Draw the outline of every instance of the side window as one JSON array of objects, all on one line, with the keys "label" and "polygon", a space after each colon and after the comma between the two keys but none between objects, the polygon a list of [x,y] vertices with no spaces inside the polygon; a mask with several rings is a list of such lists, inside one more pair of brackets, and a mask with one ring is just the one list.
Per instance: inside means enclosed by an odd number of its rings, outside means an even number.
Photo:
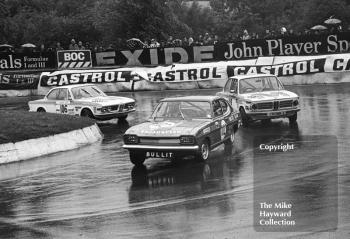
[{"label": "side window", "polygon": [[71,93],[68,91],[68,100],[73,100]]},{"label": "side window", "polygon": [[237,79],[234,79],[231,85],[230,92],[237,94],[238,91],[237,86]]},{"label": "side window", "polygon": [[213,101],[213,109],[214,117],[222,116],[223,114],[223,113],[220,102],[218,100],[214,100],[216,101]]},{"label": "side window", "polygon": [[230,111],[230,107],[229,107],[227,102],[224,100],[219,100],[223,113],[224,114],[228,113]]},{"label": "side window", "polygon": [[230,88],[232,80],[233,79],[229,79],[226,83],[224,87],[224,92],[230,92]]},{"label": "side window", "polygon": [[68,90],[66,89],[60,89],[57,97],[57,100],[64,100],[68,99]]},{"label": "side window", "polygon": [[47,99],[52,100],[56,100],[59,92],[59,89],[54,89],[56,90],[52,90],[47,96]]}]

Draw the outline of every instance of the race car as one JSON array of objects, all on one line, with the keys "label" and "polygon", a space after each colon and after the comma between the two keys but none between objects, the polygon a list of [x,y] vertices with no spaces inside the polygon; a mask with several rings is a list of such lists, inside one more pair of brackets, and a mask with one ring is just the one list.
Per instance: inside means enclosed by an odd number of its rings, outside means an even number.
[{"label": "race car", "polygon": [[271,119],[280,118],[288,118],[290,123],[294,124],[297,120],[297,112],[300,111],[299,104],[299,99],[298,95],[292,92],[285,90],[282,84],[276,76],[267,74],[259,74],[255,75],[246,75],[230,77],[227,81],[222,91],[217,93],[217,95],[225,98],[230,102],[232,106],[240,112],[243,126],[247,126],[251,121],[262,120],[263,123],[269,123]]},{"label": "race car", "polygon": [[109,120],[115,118],[122,119],[120,120],[126,119],[129,113],[135,111],[135,100],[127,97],[112,96],[108,96],[96,86],[92,84],[81,84],[77,85],[73,85],[57,87],[50,90],[43,99],[28,102],[29,107],[29,111],[38,112],[46,112],[81,116],[93,118],[99,120]]},{"label": "race car", "polygon": [[129,150],[130,160],[134,165],[142,165],[146,158],[167,158],[178,159],[184,156],[194,156],[201,161],[206,161],[209,157],[210,150],[218,146],[223,143],[230,146],[234,142],[235,134],[239,127],[240,120],[238,111],[235,111],[230,105],[228,101],[221,97],[215,96],[190,96],[186,97],[168,98],[161,100],[148,121],[132,127],[127,130],[124,136],[124,148]]}]

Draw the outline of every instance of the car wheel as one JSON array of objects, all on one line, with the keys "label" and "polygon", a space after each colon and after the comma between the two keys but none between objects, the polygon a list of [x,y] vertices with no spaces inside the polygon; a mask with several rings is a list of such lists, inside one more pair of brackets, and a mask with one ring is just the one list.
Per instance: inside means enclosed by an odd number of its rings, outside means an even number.
[{"label": "car wheel", "polygon": [[197,160],[202,161],[207,161],[207,160],[209,157],[210,152],[210,148],[208,140],[204,140],[199,146],[199,151],[196,156]]},{"label": "car wheel", "polygon": [[267,125],[271,123],[271,119],[264,119],[262,121],[261,119],[261,123],[264,125]]},{"label": "car wheel", "polygon": [[135,166],[139,166],[143,165],[144,162],[146,158],[146,156],[144,152],[142,152],[144,153],[131,151],[129,152],[130,160]]},{"label": "car wheel", "polygon": [[295,113],[295,114],[287,118],[289,118],[289,123],[292,124],[296,123],[297,119],[297,113]]},{"label": "car wheel", "polygon": [[224,145],[229,145],[234,143],[235,137],[235,133],[233,129],[232,130],[230,136],[228,139],[226,139],[224,143],[226,144]]},{"label": "car wheel", "polygon": [[239,109],[240,113],[243,127],[247,127],[249,123],[249,118],[245,112],[246,111],[242,108]]},{"label": "car wheel", "polygon": [[40,108],[37,109],[37,112],[46,112],[46,110],[45,109],[40,107]]},{"label": "car wheel", "polygon": [[127,120],[125,119],[129,116],[127,115],[122,116],[118,117],[118,120]]},{"label": "car wheel", "polygon": [[86,117],[93,118],[93,114],[92,114],[91,110],[87,109],[83,109],[81,113],[82,118],[83,117]]}]

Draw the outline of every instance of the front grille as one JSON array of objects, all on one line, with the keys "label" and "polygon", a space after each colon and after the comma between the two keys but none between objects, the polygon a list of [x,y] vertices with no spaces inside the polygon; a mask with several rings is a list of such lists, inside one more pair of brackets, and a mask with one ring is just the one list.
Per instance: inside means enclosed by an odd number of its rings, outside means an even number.
[{"label": "front grille", "polygon": [[287,100],[283,101],[280,101],[279,109],[280,108],[288,108],[292,107],[293,101],[291,100]]},{"label": "front grille", "polygon": [[111,109],[111,111],[117,111],[119,107],[118,105],[115,105],[110,107]]},{"label": "front grille", "polygon": [[133,108],[134,110],[135,103],[128,103],[126,104],[120,105],[119,110],[119,112],[128,111],[132,110]]},{"label": "front grille", "polygon": [[278,101],[274,101],[276,102],[273,102],[273,110],[278,110],[279,106],[279,102]]},{"label": "front grille", "polygon": [[264,102],[262,103],[257,103],[256,105],[258,110],[268,110],[273,108],[273,102]]},{"label": "front grille", "polygon": [[131,110],[134,108],[135,104],[136,103],[128,103],[124,105],[124,109]]},{"label": "front grille", "polygon": [[138,139],[140,144],[159,145],[172,145],[176,144],[176,145],[180,144],[180,139],[178,138],[154,138],[142,137]]}]

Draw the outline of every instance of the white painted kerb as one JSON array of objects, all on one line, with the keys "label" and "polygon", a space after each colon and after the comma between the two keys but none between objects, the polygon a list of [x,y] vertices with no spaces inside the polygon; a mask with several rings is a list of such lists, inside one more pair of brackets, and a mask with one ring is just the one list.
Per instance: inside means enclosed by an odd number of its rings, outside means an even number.
[{"label": "white painted kerb", "polygon": [[81,129],[55,135],[34,139],[27,140],[14,143],[0,144],[0,164],[14,162],[42,156],[63,151],[66,151],[78,148],[82,146],[94,143],[99,141],[103,139],[103,135],[96,123],[95,125]]}]

